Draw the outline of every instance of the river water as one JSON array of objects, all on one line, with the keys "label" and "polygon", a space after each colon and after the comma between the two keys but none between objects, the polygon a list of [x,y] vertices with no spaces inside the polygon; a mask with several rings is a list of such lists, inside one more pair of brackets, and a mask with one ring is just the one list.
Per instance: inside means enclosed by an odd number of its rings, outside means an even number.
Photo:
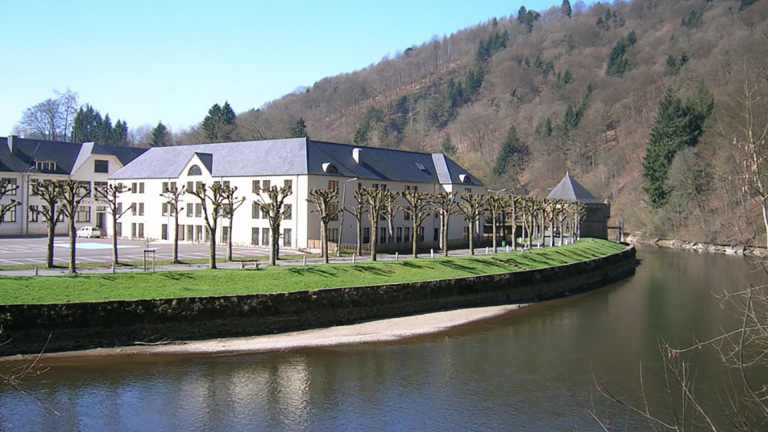
[{"label": "river water", "polygon": [[[531,306],[499,318],[458,328],[441,334],[395,342],[250,355],[185,358],[146,357],[141,359],[105,358],[57,366],[24,382],[25,395],[15,390],[0,391],[0,430],[477,430],[593,430],[599,428],[584,408],[594,390],[593,375],[616,394],[638,402],[640,363],[653,407],[662,408],[660,338],[680,347],[690,343],[693,335],[705,339],[739,323],[734,315],[722,309],[716,294],[743,286],[745,279],[768,283],[762,274],[751,272],[752,267],[744,258],[641,248],[637,274],[628,280],[583,294]],[[724,375],[713,350],[700,350],[694,357],[700,395],[716,396]],[[647,429],[648,425],[595,396],[595,404],[603,418],[611,417],[614,425],[627,425],[630,430]]]}]

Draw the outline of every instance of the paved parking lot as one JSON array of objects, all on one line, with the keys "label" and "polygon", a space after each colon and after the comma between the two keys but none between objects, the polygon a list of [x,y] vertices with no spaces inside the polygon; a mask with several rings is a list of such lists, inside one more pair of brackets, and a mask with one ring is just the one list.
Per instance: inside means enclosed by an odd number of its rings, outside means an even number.
[{"label": "paved parking lot", "polygon": [[[47,244],[47,237],[26,237],[24,238],[0,238],[0,265],[19,264],[45,264]],[[77,242],[77,259],[78,263],[93,262],[110,262],[112,253],[111,244],[111,239],[93,239],[79,238]],[[120,261],[143,261],[143,251],[147,246],[143,241],[121,240],[118,242],[119,252]],[[179,256],[180,260],[203,259],[208,257],[208,244],[189,244],[179,243]],[[55,238],[54,261],[60,264],[68,263],[69,255],[69,241],[67,236],[60,236]],[[260,247],[233,247],[233,257],[265,256],[269,254],[269,249]],[[152,242],[148,247],[155,250],[157,260],[168,260],[172,258],[172,244],[164,242]],[[226,246],[217,246],[217,256],[226,258]],[[281,254],[299,254],[299,252],[288,250],[281,250]]]}]

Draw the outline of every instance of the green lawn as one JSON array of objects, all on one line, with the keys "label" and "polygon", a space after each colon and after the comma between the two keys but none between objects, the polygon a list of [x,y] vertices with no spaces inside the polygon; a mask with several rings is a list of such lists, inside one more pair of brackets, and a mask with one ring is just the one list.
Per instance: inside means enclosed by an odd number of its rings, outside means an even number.
[{"label": "green lawn", "polygon": [[624,245],[601,240],[585,239],[573,245],[535,250],[524,253],[517,252],[461,257],[408,259],[373,263],[368,262],[320,265],[267,267],[261,270],[203,270],[166,272],[34,277],[0,277],[0,304],[40,303],[211,296],[269,293],[431,280],[499,273],[554,266],[598,257],[624,250]]}]

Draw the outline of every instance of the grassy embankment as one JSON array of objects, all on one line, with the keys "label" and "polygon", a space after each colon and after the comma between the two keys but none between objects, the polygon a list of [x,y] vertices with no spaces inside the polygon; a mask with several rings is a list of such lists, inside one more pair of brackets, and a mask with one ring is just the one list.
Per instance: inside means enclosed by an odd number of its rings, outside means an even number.
[{"label": "grassy embankment", "polygon": [[602,240],[586,239],[572,245],[531,251],[523,253],[515,252],[465,257],[406,259],[398,261],[370,262],[300,266],[271,266],[261,270],[205,270],[160,272],[37,277],[0,277],[0,304],[43,303],[210,296],[270,293],[420,281],[492,274],[555,266],[603,256],[623,250],[623,245]]}]

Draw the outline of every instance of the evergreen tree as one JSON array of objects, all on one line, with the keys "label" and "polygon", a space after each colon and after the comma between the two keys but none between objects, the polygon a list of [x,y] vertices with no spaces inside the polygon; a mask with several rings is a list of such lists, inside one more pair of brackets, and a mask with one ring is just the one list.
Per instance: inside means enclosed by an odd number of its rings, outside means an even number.
[{"label": "evergreen tree", "polygon": [[621,38],[614,46],[609,55],[606,70],[606,75],[609,76],[621,77],[625,73],[628,68],[628,60],[626,56],[626,51],[628,47],[626,39]]},{"label": "evergreen tree", "polygon": [[153,147],[162,147],[171,145],[171,140],[170,133],[165,125],[159,122],[157,126],[152,130],[151,135],[151,141],[150,145]]},{"label": "evergreen tree", "polygon": [[206,139],[212,141],[216,141],[218,134],[218,127],[222,114],[221,106],[216,102],[208,111],[208,115],[204,118],[202,126]]},{"label": "evergreen tree", "polygon": [[563,15],[568,17],[569,18],[573,17],[572,16],[572,9],[569,0],[563,0],[561,8],[561,13],[562,11]]},{"label": "evergreen tree", "polygon": [[446,134],[445,138],[442,140],[441,145],[442,152],[447,155],[451,156],[455,154],[456,149],[454,145],[452,144],[451,139],[449,134]]},{"label": "evergreen tree", "polygon": [[289,131],[289,137],[294,138],[309,138],[306,128],[306,125],[303,117],[300,117],[292,127]]},{"label": "evergreen tree", "polygon": [[204,119],[202,126],[206,139],[212,142],[223,142],[230,141],[235,128],[236,114],[230,105],[227,100],[222,106],[216,103],[209,109],[208,114]]},{"label": "evergreen tree", "polygon": [[112,123],[108,113],[106,114],[103,120],[99,129],[98,139],[97,141],[98,143],[107,145],[112,144],[113,138],[114,133]]},{"label": "evergreen tree", "polygon": [[527,156],[529,152],[528,146],[520,141],[515,128],[513,124],[509,129],[507,134],[499,149],[493,171],[495,176],[499,177],[505,174],[510,163],[514,158]]},{"label": "evergreen tree", "polygon": [[758,1],[759,0],[741,0],[740,4],[739,9],[740,12],[744,10],[750,6]]},{"label": "evergreen tree", "polygon": [[566,69],[565,73],[563,75],[562,80],[561,82],[566,85],[572,83],[573,81],[573,77],[569,69]]},{"label": "evergreen tree", "polygon": [[90,105],[86,104],[84,108],[82,107],[79,109],[74,119],[71,137],[71,142],[94,142],[99,141],[102,125],[102,118],[99,112]]},{"label": "evergreen tree", "polygon": [[127,122],[125,121],[118,120],[113,130],[114,132],[113,137],[113,145],[127,145],[128,141],[128,129]]}]

